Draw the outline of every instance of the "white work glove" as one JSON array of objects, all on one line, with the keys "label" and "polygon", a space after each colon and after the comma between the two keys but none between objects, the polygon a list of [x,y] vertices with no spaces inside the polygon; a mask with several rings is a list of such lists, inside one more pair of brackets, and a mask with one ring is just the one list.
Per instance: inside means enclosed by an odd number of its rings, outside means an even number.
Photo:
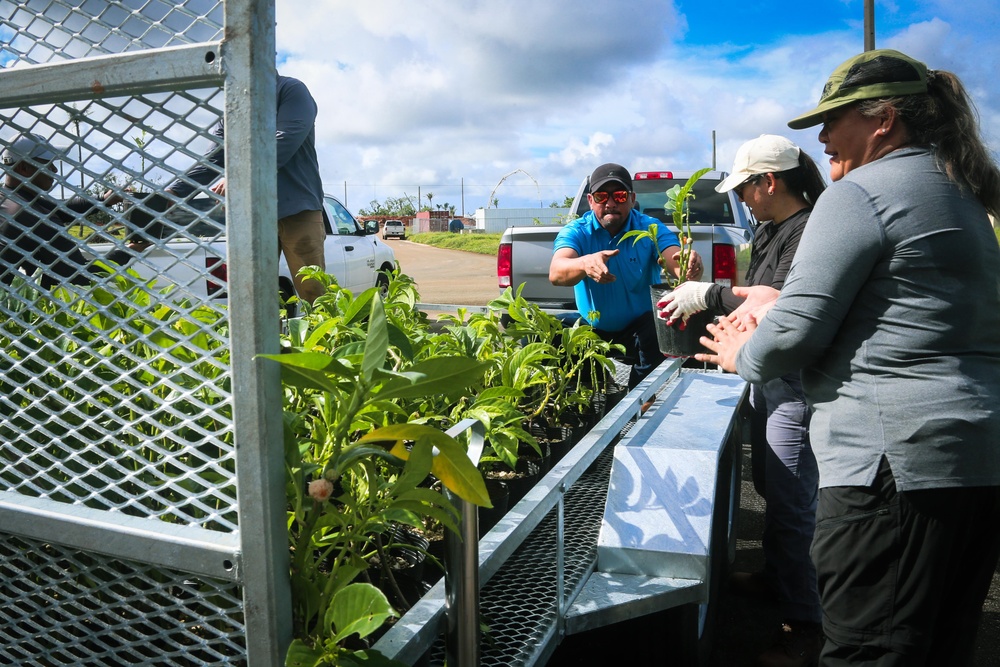
[{"label": "white work glove", "polygon": [[676,288],[657,303],[657,316],[671,324],[679,318],[685,324],[691,315],[707,309],[706,294],[714,283],[687,281]]}]

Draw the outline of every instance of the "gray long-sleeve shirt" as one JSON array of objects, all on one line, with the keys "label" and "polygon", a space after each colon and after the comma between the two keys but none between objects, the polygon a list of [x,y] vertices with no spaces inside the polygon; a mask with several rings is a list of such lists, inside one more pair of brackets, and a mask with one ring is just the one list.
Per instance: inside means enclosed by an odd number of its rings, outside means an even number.
[{"label": "gray long-sleeve shirt", "polygon": [[[305,84],[296,79],[278,75],[277,80],[277,109],[276,130],[277,152],[277,214],[279,219],[304,211],[322,210],[323,189],[315,146],[315,121],[317,114],[317,106]],[[207,186],[224,174],[225,164],[224,144],[220,143],[207,154],[204,161],[194,166],[182,177],[173,182],[167,189],[181,197],[186,197],[196,189],[197,185]],[[212,131],[220,140],[224,139],[224,127],[221,123]]]},{"label": "gray long-sleeve shirt", "polygon": [[737,357],[737,370],[745,380],[761,383],[801,367],[806,396],[814,412],[809,432],[821,473],[821,486],[867,486],[873,481],[881,456],[887,457],[899,490],[945,487],[1000,485],[1000,250],[983,206],[947,179],[928,150],[902,149],[851,172],[821,195],[803,234],[787,280],[776,303]]}]

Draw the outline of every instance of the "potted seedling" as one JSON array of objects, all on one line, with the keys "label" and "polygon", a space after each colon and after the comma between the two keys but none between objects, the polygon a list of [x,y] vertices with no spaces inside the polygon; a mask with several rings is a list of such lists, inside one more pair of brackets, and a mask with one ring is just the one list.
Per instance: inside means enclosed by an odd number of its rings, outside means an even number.
[{"label": "potted seedling", "polygon": [[[678,184],[666,192],[667,201],[663,208],[669,213],[676,229],[680,243],[680,251],[678,257],[678,276],[667,275],[666,282],[649,286],[653,307],[674,289],[685,281],[693,249],[690,215],[690,200],[695,198],[694,185],[710,168],[704,168],[694,173],[683,186]],[[654,316],[659,348],[667,356],[688,357],[705,350],[698,341],[713,316],[709,312],[695,313],[685,322],[676,322],[669,326],[666,321]],[[658,222],[650,225],[648,230],[635,230],[625,233],[620,242],[630,238],[636,243],[645,238],[650,239],[658,263],[664,268],[664,261],[658,250],[657,239]]]}]

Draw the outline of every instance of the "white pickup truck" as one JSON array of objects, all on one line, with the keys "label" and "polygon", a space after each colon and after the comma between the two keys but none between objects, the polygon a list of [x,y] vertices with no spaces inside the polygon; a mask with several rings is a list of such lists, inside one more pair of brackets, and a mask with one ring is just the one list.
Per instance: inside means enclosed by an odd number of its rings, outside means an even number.
[{"label": "white pickup truck", "polygon": [[[223,204],[204,199],[191,202],[190,206],[206,211],[196,221],[189,212],[186,216],[178,207],[165,214],[152,209],[161,208],[154,204],[149,207],[136,206],[129,217],[135,227],[143,227],[154,237],[165,235],[160,231],[175,225],[180,231],[131,256],[125,250],[117,249],[107,243],[93,243],[87,247],[92,258],[109,258],[119,264],[126,264],[146,279],[155,279],[157,287],[176,286],[179,295],[200,300],[222,300],[226,298],[227,260]],[[333,196],[325,195],[324,203],[326,229],[325,252],[326,272],[335,276],[339,285],[356,293],[375,286],[388,288],[389,278],[387,274],[395,268],[394,250],[378,238],[378,222],[372,220],[368,227],[362,227],[350,212]],[[279,258],[278,285],[282,298],[287,300],[294,292],[291,274],[283,255]]]},{"label": "white pickup truck", "polygon": [[[728,174],[715,171],[703,175],[694,186],[695,197],[691,202],[691,228],[695,250],[701,255],[705,267],[704,278],[728,286],[737,285],[746,271],[753,228],[746,210],[733,192],[717,193],[713,188]],[[499,289],[523,285],[521,296],[548,311],[576,311],[573,287],[553,286],[548,278],[554,240],[562,226],[508,227],[501,236],[497,265]],[[672,220],[664,209],[667,190],[678,184],[683,185],[693,172],[650,171],[635,173],[633,180],[638,210],[662,221],[675,232]],[[588,211],[589,176],[582,181],[570,212],[579,218]]]}]

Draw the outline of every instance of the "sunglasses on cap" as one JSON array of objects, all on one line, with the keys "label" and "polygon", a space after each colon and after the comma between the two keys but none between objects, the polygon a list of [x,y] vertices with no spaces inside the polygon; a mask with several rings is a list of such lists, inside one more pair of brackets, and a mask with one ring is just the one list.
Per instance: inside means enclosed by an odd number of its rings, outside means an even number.
[{"label": "sunglasses on cap", "polygon": [[591,195],[595,203],[599,204],[603,204],[607,202],[610,195],[615,203],[625,203],[628,199],[630,192],[623,190],[611,193],[600,191],[592,193]]}]

